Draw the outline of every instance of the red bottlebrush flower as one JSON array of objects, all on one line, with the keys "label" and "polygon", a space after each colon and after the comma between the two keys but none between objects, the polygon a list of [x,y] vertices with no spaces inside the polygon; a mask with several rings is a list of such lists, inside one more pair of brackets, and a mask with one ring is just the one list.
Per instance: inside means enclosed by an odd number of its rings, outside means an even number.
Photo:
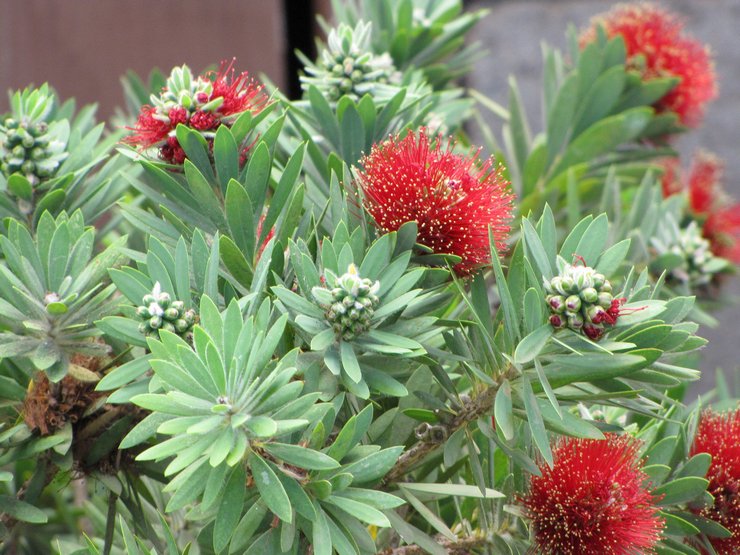
[{"label": "red bottlebrush flower", "polygon": [[192,116],[190,119],[190,123],[193,128],[202,131],[213,129],[218,126],[219,122],[215,115],[209,112],[197,111]]},{"label": "red bottlebrush flower", "polygon": [[263,85],[257,83],[249,77],[248,73],[244,72],[235,77],[235,72],[233,65],[236,59],[232,59],[227,65],[226,61],[222,61],[219,71],[215,75],[213,83],[213,90],[208,100],[223,98],[223,102],[217,111],[225,116],[251,111],[256,115],[266,107],[269,101],[263,90]]},{"label": "red bottlebrush flower", "polygon": [[[187,66],[176,68],[159,96],[152,96],[152,105],[144,105],[134,128],[130,128],[134,133],[124,139],[126,143],[141,149],[159,148],[159,155],[162,160],[175,164],[182,164],[186,156],[176,139],[175,132],[179,124],[186,125],[202,134],[208,143],[212,145],[215,130],[222,125],[231,126],[240,113],[248,111],[258,115],[269,103],[269,98],[263,93],[263,86],[250,79],[245,71],[236,77],[232,59],[230,63],[222,62],[219,72],[212,72],[196,77],[192,76]],[[249,148],[242,145],[241,155]]]},{"label": "red bottlebrush flower", "polygon": [[171,125],[169,121],[160,117],[155,107],[148,105],[143,105],[134,130],[135,134],[123,139],[126,143],[137,146],[141,148],[148,148],[161,143],[166,140],[171,129]]},{"label": "red bottlebrush flower", "polygon": [[545,555],[629,555],[654,553],[654,547],[660,538],[663,523],[653,498],[646,485],[647,478],[638,455],[640,444],[630,437],[608,434],[605,440],[563,438],[553,450],[554,464],[552,468],[546,465],[539,467],[543,475],[531,477],[529,494],[521,500],[531,521],[538,553]]},{"label": "red bottlebrush flower", "polygon": [[594,40],[597,26],[602,25],[608,38],[620,35],[624,38],[629,63],[641,72],[644,79],[676,77],[681,81],[654,105],[658,111],[671,110],[678,115],[682,124],[693,127],[697,126],[701,121],[706,103],[717,97],[717,82],[709,48],[684,32],[683,23],[676,15],[652,3],[630,3],[617,5],[605,14],[593,18],[591,27],[581,35],[581,46]]},{"label": "red bottlebrush flower", "polygon": [[695,154],[688,172],[688,177],[682,177],[677,158],[667,159],[662,163],[665,169],[663,177],[663,189],[665,197],[686,190],[689,200],[689,208],[693,217],[703,222],[702,231],[703,236],[710,241],[712,253],[740,265],[740,203],[731,203],[722,185],[724,167],[722,161],[714,154],[704,151],[700,151]]},{"label": "red bottlebrush flower", "polygon": [[505,250],[512,209],[512,197],[500,166],[494,167],[492,160],[479,163],[479,152],[466,157],[454,154],[452,141],[442,146],[442,138],[430,139],[423,128],[416,134],[409,132],[405,138],[394,137],[374,146],[370,154],[361,160],[362,169],[358,174],[358,187],[363,193],[363,205],[380,229],[386,232],[398,230],[405,222],[415,221],[418,225],[418,242],[430,248],[436,253],[451,253],[463,259],[454,268],[459,275],[466,275],[481,266],[490,263],[488,228],[492,229],[498,250]]},{"label": "red bottlebrush flower", "polygon": [[708,217],[704,224],[703,233],[706,238],[710,240],[712,252],[716,255],[731,261],[736,264],[740,264],[740,202],[726,208],[714,211]]},{"label": "red bottlebrush flower", "polygon": [[718,203],[718,196],[721,191],[721,184],[723,172],[723,164],[717,156],[705,151],[699,151],[694,157],[689,171],[688,188],[690,206],[693,212],[701,215],[710,213]]},{"label": "red bottlebrush flower", "polygon": [[678,157],[667,157],[659,160],[658,164],[663,168],[663,174],[661,180],[662,189],[664,198],[680,193],[684,190],[683,179],[680,163]]},{"label": "red bottlebrush flower", "polygon": [[694,513],[717,522],[729,530],[733,535],[728,538],[709,537],[709,541],[718,555],[734,555],[740,552],[740,409],[722,414],[707,410],[702,413],[690,454],[708,453],[713,457],[706,477],[709,481],[708,491],[714,498],[713,506],[700,509],[692,509]]}]

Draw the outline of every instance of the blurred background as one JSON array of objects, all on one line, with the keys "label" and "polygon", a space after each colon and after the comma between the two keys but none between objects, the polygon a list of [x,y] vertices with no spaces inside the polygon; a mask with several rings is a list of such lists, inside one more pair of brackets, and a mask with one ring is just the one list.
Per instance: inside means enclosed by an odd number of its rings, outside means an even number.
[{"label": "blurred background", "polygon": [[[171,67],[185,63],[197,72],[222,60],[237,57],[236,70],[247,70],[255,76],[261,74],[294,98],[301,93],[296,75],[300,67],[293,53],[296,47],[314,58],[315,14],[329,14],[329,0],[137,0],[19,0],[4,2],[0,14],[0,91],[50,82],[63,99],[75,96],[80,104],[98,102],[100,118],[109,118],[124,101],[119,77],[131,68],[144,78],[154,66],[168,72]],[[604,0],[480,0],[466,2],[470,8],[489,8],[491,12],[474,31],[470,40],[479,41],[488,52],[465,83],[503,104],[507,103],[508,75],[515,74],[534,130],[539,130],[539,96],[541,69],[540,42],[564,49],[566,26],[584,27],[592,16],[604,11],[616,3]],[[740,24],[740,0],[664,0],[660,3],[683,16],[689,32],[712,47],[720,84],[720,98],[710,105],[703,126],[676,144],[686,159],[700,147],[714,152],[726,162],[725,186],[736,199],[740,199],[740,160],[737,129],[740,122],[740,51],[737,47],[737,30]],[[713,386],[716,367],[734,370],[739,366],[736,348],[740,343],[740,305],[727,306],[716,313],[721,324],[701,333],[711,341],[703,356],[704,379],[694,391],[703,391]],[[740,296],[740,281],[736,278],[726,290],[731,295]],[[8,97],[0,94],[0,114],[8,110]],[[501,124],[489,118],[489,122],[496,130]]]}]

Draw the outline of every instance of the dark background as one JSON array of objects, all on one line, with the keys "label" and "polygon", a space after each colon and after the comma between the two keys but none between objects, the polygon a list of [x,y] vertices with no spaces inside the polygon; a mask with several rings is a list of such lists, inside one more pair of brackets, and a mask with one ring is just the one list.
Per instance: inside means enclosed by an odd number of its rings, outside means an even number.
[{"label": "dark background", "polygon": [[[297,62],[292,52],[296,47],[313,56],[316,12],[329,13],[329,0],[93,0],[5,0],[0,11],[0,91],[49,81],[63,98],[76,97],[80,104],[99,102],[99,117],[107,118],[124,102],[119,77],[131,68],[144,77],[155,65],[167,73],[172,66],[186,63],[197,72],[224,59],[237,58],[236,69],[263,75],[292,96],[298,95]],[[583,27],[593,15],[605,11],[616,2],[601,0],[481,0],[467,2],[471,8],[489,7],[492,11],[476,29],[471,39],[480,41],[488,51],[466,83],[502,103],[506,103],[508,74],[515,74],[529,113],[537,116],[531,122],[534,132],[542,129],[538,121],[541,66],[540,41],[563,48],[568,23]],[[740,161],[737,129],[740,124],[740,51],[737,47],[737,35],[740,24],[740,0],[670,0],[661,4],[683,15],[690,33],[713,47],[720,84],[720,98],[710,106],[703,127],[680,140],[678,146],[687,157],[699,146],[714,151],[726,161],[726,187],[736,199],[740,199]],[[712,387],[715,367],[735,370],[738,366],[737,349],[740,345],[740,307],[728,305],[716,313],[721,325],[701,332],[711,340],[701,364],[706,373],[700,389]],[[735,295],[740,295],[740,280],[735,279],[726,290]],[[8,110],[7,98],[0,94],[0,114]],[[501,124],[490,119],[495,130]]]}]

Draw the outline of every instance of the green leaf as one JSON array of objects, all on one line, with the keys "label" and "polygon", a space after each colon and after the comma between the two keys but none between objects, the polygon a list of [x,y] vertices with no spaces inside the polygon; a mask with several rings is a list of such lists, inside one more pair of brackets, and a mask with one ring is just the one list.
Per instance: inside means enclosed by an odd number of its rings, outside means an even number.
[{"label": "green leaf", "polygon": [[384,514],[376,509],[358,501],[338,495],[333,495],[326,501],[340,508],[361,521],[373,525],[383,527],[390,527],[390,522]]},{"label": "green leaf", "polygon": [[305,469],[314,470],[331,470],[340,466],[336,460],[324,453],[300,446],[280,443],[267,443],[263,445],[263,449],[275,457],[288,463]]},{"label": "green leaf", "polygon": [[657,504],[662,506],[675,504],[689,502],[698,498],[706,491],[709,481],[703,478],[692,476],[687,476],[669,482],[657,488],[652,492],[657,501]]},{"label": "green leaf", "polygon": [[222,551],[228,544],[236,527],[240,520],[242,513],[246,491],[246,476],[243,467],[237,464],[234,468],[223,492],[223,496],[216,515],[213,533],[213,542],[214,550],[218,553]]},{"label": "green leaf", "polygon": [[477,486],[461,484],[441,483],[410,483],[405,482],[396,484],[403,488],[424,493],[433,494],[441,496],[457,496],[483,499],[506,498],[505,494],[490,488],[486,488],[482,491]]},{"label": "green leaf", "polygon": [[0,495],[0,506],[3,512],[20,521],[36,524],[46,523],[48,519],[46,515],[43,511],[32,505],[23,501],[18,500],[14,497]]},{"label": "green leaf", "polygon": [[539,236],[529,220],[525,218],[522,221],[522,228],[524,236],[524,242],[527,254],[534,261],[535,265],[542,277],[549,279],[553,276],[553,267],[542,242]]},{"label": "green leaf", "polygon": [[572,141],[565,151],[562,158],[556,165],[551,175],[557,175],[569,167],[582,162],[592,161],[602,154],[614,151],[619,145],[633,140],[639,136],[649,123],[653,115],[652,108],[639,107],[627,110],[619,114],[599,120]]},{"label": "green leaf", "polygon": [[542,325],[521,340],[516,349],[514,355],[514,361],[518,364],[525,364],[537,357],[549,340],[553,333],[553,327],[548,323]]},{"label": "green leaf", "polygon": [[31,201],[33,196],[33,187],[25,176],[19,173],[15,173],[8,177],[7,182],[7,189],[14,195],[27,201]]},{"label": "green leaf", "polygon": [[362,380],[362,371],[351,343],[344,341],[340,341],[340,352],[343,369],[351,380],[356,383],[360,383]]},{"label": "green leaf", "polygon": [[345,466],[341,471],[352,474],[354,478],[353,484],[360,484],[370,482],[383,477],[393,466],[404,449],[402,446],[398,446],[382,450],[371,454],[355,462]]},{"label": "green leaf", "polygon": [[520,382],[522,387],[521,395],[523,400],[528,422],[534,441],[543,457],[551,467],[553,463],[553,457],[543,419],[538,403],[527,376],[523,375]]},{"label": "green leaf", "polygon": [[514,436],[514,430],[512,416],[512,394],[510,384],[508,380],[504,380],[496,394],[494,408],[494,418],[497,427],[509,442]]},{"label": "green leaf", "polygon": [[229,181],[238,177],[239,171],[239,155],[236,142],[228,126],[223,125],[218,128],[215,136],[213,148],[214,161],[218,178],[221,184],[222,190],[226,190]]},{"label": "green leaf", "polygon": [[252,451],[248,459],[254,481],[260,493],[260,496],[271,511],[282,520],[289,523],[292,522],[292,509],[290,501],[282,484],[269,464]]},{"label": "green leaf", "polygon": [[263,415],[256,415],[249,418],[245,424],[245,426],[254,437],[263,438],[268,438],[274,436],[277,431],[277,424],[273,419]]}]

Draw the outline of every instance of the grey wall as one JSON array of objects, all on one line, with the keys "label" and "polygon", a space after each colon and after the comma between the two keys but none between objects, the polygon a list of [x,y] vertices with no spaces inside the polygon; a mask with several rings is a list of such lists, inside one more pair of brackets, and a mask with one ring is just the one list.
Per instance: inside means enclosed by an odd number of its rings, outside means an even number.
[{"label": "grey wall", "polygon": [[[492,12],[477,28],[471,38],[480,41],[489,53],[478,65],[467,83],[473,88],[481,91],[504,105],[507,101],[507,76],[512,73],[516,78],[529,114],[537,115],[530,122],[534,130],[541,130],[540,92],[541,64],[540,41],[565,49],[565,32],[570,22],[581,28],[586,26],[592,16],[608,10],[615,2],[600,0],[530,0],[526,1],[500,0],[471,2],[471,8],[488,7]],[[740,26],[740,0],[675,0],[662,2],[663,6],[683,15],[689,33],[712,46],[719,78],[720,98],[709,106],[703,126],[681,138],[677,145],[686,159],[698,147],[713,151],[726,161],[725,185],[736,200],[740,201],[740,158],[738,150],[740,119],[740,50],[737,45]],[[714,369],[737,370],[740,364],[737,354],[740,346],[740,304],[729,305],[715,313],[721,324],[715,329],[702,329],[702,335],[711,341],[703,352],[702,367],[704,374],[702,382],[694,388],[695,393],[711,388],[714,382]],[[726,285],[726,293],[740,297],[740,279],[736,278]],[[492,116],[488,123],[497,125]]]}]

